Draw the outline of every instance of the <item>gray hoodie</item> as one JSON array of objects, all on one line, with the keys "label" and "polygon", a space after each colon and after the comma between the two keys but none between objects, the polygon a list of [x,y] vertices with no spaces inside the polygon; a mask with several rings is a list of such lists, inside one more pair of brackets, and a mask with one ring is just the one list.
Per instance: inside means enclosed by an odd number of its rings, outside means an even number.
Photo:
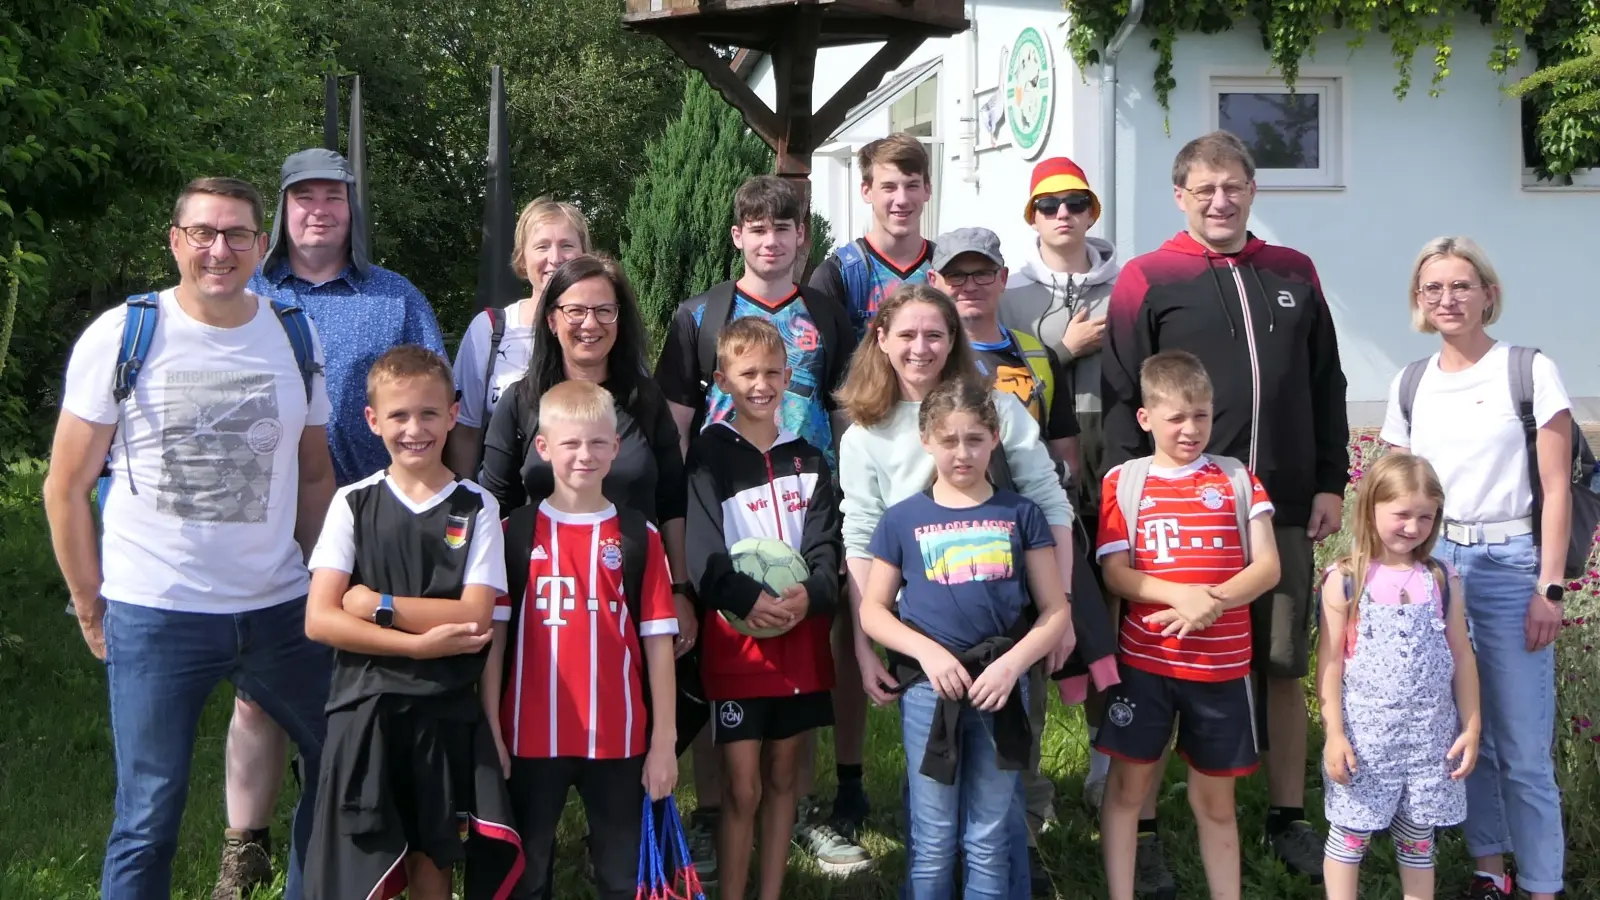
[{"label": "gray hoodie", "polygon": [[1113,284],[1120,268],[1115,258],[1113,245],[1101,238],[1088,237],[1085,244],[1091,261],[1091,271],[1083,274],[1056,273],[1044,264],[1035,245],[1021,266],[1011,271],[1001,303],[1000,319],[1003,325],[1031,333],[1056,352],[1070,372],[1077,409],[1080,413],[1101,411],[1099,349],[1074,359],[1062,341],[1068,324],[1081,308],[1087,307],[1092,321],[1105,317]]},{"label": "gray hoodie", "polygon": [[1079,508],[1093,511],[1097,502],[1103,445],[1100,348],[1079,357],[1072,356],[1062,342],[1067,326],[1080,309],[1088,308],[1090,320],[1104,319],[1119,267],[1112,244],[1098,237],[1088,237],[1085,244],[1092,264],[1089,272],[1082,274],[1057,273],[1043,263],[1036,244],[1020,267],[1012,269],[1001,301],[1000,318],[1002,325],[1031,333],[1059,355],[1069,380],[1080,425],[1080,452],[1087,472],[1078,474],[1089,506]]}]

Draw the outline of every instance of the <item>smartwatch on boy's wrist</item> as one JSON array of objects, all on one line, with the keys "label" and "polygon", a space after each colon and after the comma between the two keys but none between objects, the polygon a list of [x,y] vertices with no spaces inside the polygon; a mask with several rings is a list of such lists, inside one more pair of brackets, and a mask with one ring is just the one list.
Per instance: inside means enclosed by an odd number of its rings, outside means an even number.
[{"label": "smartwatch on boy's wrist", "polygon": [[674,594],[679,595],[691,600],[695,599],[695,595],[693,582],[689,581],[672,582],[671,591]]},{"label": "smartwatch on boy's wrist", "polygon": [[1539,586],[1539,593],[1550,602],[1559,604],[1563,602],[1565,591],[1565,587],[1558,583],[1551,582]]},{"label": "smartwatch on boy's wrist", "polygon": [[383,628],[392,628],[394,623],[394,599],[392,594],[384,593],[380,595],[378,607],[373,612],[373,622]]}]

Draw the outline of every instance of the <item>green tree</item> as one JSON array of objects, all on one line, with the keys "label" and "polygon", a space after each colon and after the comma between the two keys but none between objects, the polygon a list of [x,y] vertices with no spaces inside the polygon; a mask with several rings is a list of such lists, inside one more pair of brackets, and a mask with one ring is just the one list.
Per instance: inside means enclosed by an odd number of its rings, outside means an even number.
[{"label": "green tree", "polygon": [[[1539,143],[1548,169],[1565,173],[1574,168],[1600,159],[1600,19],[1591,24],[1593,31],[1568,42],[1573,53],[1562,61],[1543,68],[1519,82],[1512,89],[1514,93],[1532,97],[1540,101],[1541,111],[1538,126]],[[1600,5],[1595,12],[1600,18]]]},{"label": "green tree", "polygon": [[749,176],[772,170],[772,151],[748,129],[737,111],[727,104],[697,73],[687,79],[680,113],[646,149],[646,169],[637,179],[626,211],[631,228],[621,259],[633,282],[653,344],[658,345],[679,303],[716,283],[738,276],[740,258],[730,239],[733,195]]}]

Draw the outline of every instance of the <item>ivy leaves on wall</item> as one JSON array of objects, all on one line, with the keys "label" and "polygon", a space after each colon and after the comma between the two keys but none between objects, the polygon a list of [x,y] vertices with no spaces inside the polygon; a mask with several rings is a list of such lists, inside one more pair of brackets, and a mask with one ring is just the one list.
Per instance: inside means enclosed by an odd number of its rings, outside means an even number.
[{"label": "ivy leaves on wall", "polygon": [[[1414,86],[1418,54],[1422,53],[1429,72],[1428,95],[1436,97],[1451,71],[1455,21],[1465,16],[1493,27],[1494,44],[1486,63],[1493,72],[1506,74],[1519,62],[1524,43],[1545,70],[1590,54],[1591,40],[1600,39],[1600,0],[1148,0],[1140,24],[1155,33],[1150,43],[1158,58],[1152,84],[1158,101],[1165,109],[1174,86],[1173,49],[1181,34],[1219,32],[1254,24],[1273,63],[1291,86],[1297,78],[1300,65],[1323,33],[1347,29],[1355,35],[1350,44],[1357,47],[1375,33],[1387,39],[1395,60],[1397,98],[1405,98]],[[1538,138],[1546,175],[1562,176],[1578,168],[1600,165],[1600,116],[1585,104],[1561,104],[1561,99],[1596,91],[1594,84],[1573,86],[1568,79],[1595,72],[1594,67],[1568,67],[1525,88],[1541,114]],[[1100,48],[1116,31],[1129,9],[1128,0],[1063,0],[1072,23],[1067,46],[1080,68],[1098,64]]]}]

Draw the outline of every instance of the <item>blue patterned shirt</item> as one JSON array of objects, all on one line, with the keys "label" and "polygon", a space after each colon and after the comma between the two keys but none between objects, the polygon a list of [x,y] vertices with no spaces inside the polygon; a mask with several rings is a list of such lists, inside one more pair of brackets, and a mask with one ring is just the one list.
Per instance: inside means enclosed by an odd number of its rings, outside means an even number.
[{"label": "blue patterned shirt", "polygon": [[389,270],[372,264],[364,277],[348,266],[334,279],[315,285],[293,274],[287,262],[279,263],[271,273],[256,272],[248,288],[269,299],[303,307],[315,323],[324,350],[326,382],[332,410],[327,433],[338,486],[344,486],[360,480],[388,465],[390,458],[380,439],[372,433],[365,421],[367,371],[378,356],[398,344],[416,344],[445,355],[442,333],[427,299],[409,280]]}]

